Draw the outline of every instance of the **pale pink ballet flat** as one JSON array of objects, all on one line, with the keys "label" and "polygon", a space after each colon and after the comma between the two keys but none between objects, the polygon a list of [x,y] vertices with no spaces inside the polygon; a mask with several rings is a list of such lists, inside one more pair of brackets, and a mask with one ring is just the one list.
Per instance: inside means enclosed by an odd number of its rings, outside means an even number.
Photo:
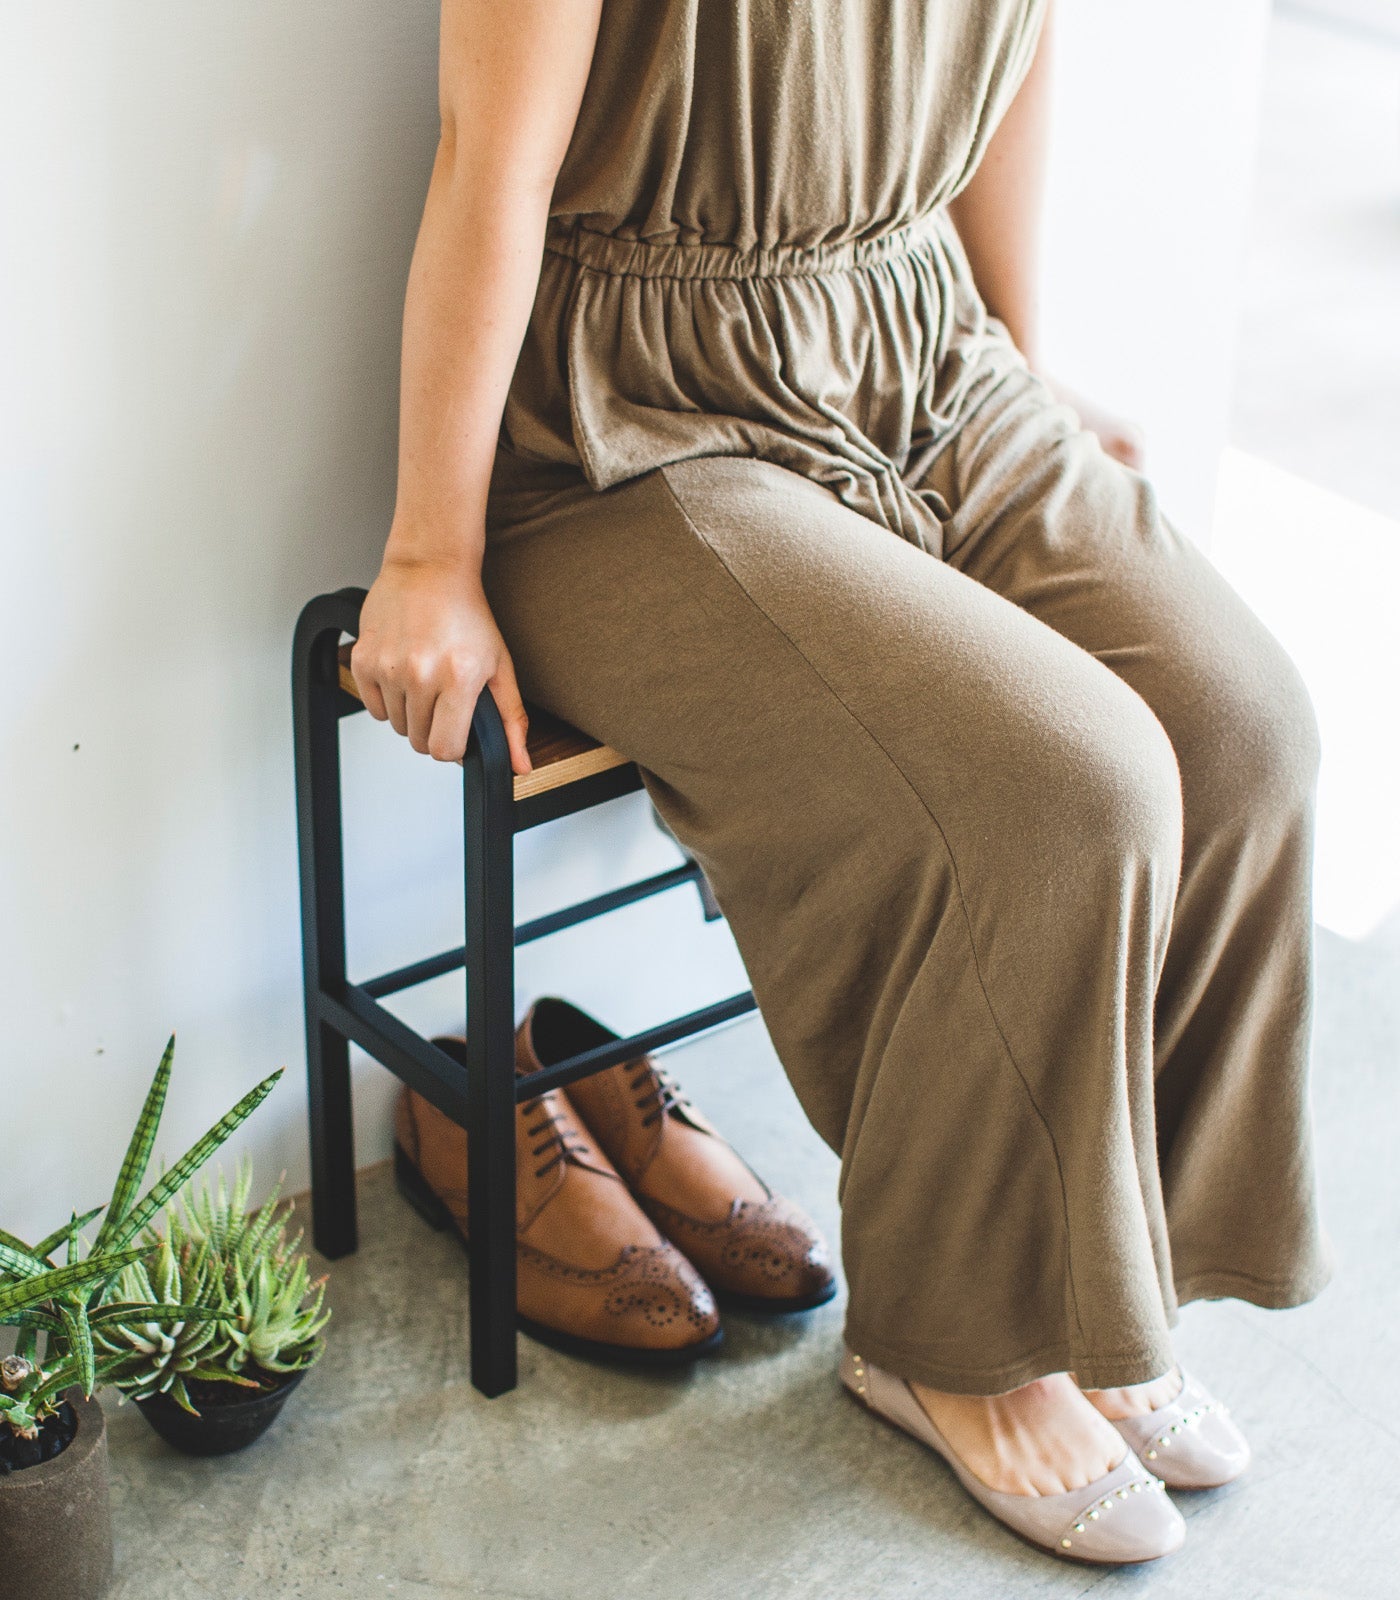
[{"label": "pale pink ballet flat", "polygon": [[1113,1420],[1113,1425],[1140,1458],[1174,1490],[1198,1490],[1219,1487],[1239,1477],[1249,1464],[1252,1451],[1227,1409],[1184,1371],[1181,1390],[1169,1404],[1139,1416]]},{"label": "pale pink ballet flat", "polygon": [[964,1465],[938,1431],[906,1381],[888,1373],[848,1350],[841,1361],[840,1380],[861,1404],[935,1451],[946,1461],[969,1494],[1003,1524],[1032,1545],[1061,1558],[1092,1564],[1123,1565],[1154,1560],[1178,1550],[1185,1537],[1185,1522],[1166,1494],[1164,1483],[1144,1468],[1130,1447],[1120,1465],[1088,1486],[1058,1495],[1016,1495],[991,1489]]}]

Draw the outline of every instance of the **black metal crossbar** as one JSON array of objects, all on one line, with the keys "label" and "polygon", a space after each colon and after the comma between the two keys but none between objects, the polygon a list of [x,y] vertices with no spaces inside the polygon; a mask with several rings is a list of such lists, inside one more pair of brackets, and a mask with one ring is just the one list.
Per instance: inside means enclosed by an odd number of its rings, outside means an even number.
[{"label": "black metal crossbar", "polygon": [[[673,888],[697,883],[702,875],[696,863],[688,862],[660,874],[610,891],[519,925],[514,929],[514,945],[518,947]],[[378,997],[393,994],[462,968],[466,961],[466,946],[461,946],[366,981],[361,986],[367,994]]]},{"label": "black metal crossbar", "polygon": [[[293,650],[293,698],[310,1132],[313,1236],[318,1249],[332,1260],[356,1250],[358,1240],[349,1044],[355,1043],[466,1130],[470,1253],[471,1381],[490,1397],[516,1384],[515,1109],[519,1101],[661,1048],[756,1009],[749,990],[524,1076],[514,1071],[514,948],[688,882],[699,888],[707,919],[719,913],[694,861],[521,924],[513,923],[513,835],[643,787],[635,765],[623,765],[516,800],[504,728],[488,689],[478,699],[463,769],[465,943],[357,985],[347,979],[339,721],[364,708],[339,685],[339,650],[343,636],[356,636],[364,590],[346,589],[310,601],[298,619]],[[383,998],[459,969],[465,976],[467,1027],[465,1065],[443,1052],[380,1003]]]}]

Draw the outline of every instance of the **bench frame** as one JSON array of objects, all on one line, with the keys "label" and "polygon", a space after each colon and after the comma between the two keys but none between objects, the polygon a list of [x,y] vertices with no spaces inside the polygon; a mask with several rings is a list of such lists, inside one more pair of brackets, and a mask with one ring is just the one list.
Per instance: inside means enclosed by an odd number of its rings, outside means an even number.
[{"label": "bench frame", "polygon": [[[292,673],[309,1105],[313,1240],[329,1260],[354,1252],[358,1239],[349,1045],[353,1042],[466,1130],[467,1134],[471,1379],[484,1396],[497,1396],[516,1385],[516,1105],[535,1095],[656,1050],[756,1009],[751,990],[527,1075],[516,1076],[514,1043],[514,948],[669,889],[694,883],[709,921],[721,914],[695,861],[518,925],[514,923],[513,835],[643,788],[637,766],[600,746],[592,767],[609,758],[616,763],[542,788],[548,769],[524,783],[513,778],[503,725],[489,689],[479,694],[463,769],[465,944],[361,983],[347,976],[339,723],[365,708],[348,688],[342,661],[342,636],[356,637],[365,590],[347,588],[309,601],[296,624]],[[381,1004],[383,998],[459,968],[466,978],[466,1066],[449,1057]]]}]

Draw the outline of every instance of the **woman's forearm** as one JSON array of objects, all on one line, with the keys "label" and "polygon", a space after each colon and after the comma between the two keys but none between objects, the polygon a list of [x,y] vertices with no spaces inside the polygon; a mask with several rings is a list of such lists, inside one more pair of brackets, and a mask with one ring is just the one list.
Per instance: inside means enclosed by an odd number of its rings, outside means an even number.
[{"label": "woman's forearm", "polygon": [[1051,8],[1047,6],[1036,54],[1016,96],[1000,122],[971,181],[948,207],[987,309],[1001,320],[1032,367],[1039,363],[1038,289],[1041,227],[1049,121],[1051,73]]},{"label": "woman's forearm", "polygon": [[441,25],[440,100],[442,131],[409,276],[403,328],[398,495],[386,560],[480,564],[486,499],[501,416],[535,295],[552,189],[576,118],[596,39],[601,0],[443,0]]},{"label": "woman's forearm", "polygon": [[414,748],[447,762],[462,759],[482,688],[488,688],[500,713],[516,774],[529,772],[528,721],[512,661],[481,587],[486,503],[503,409],[535,295],[552,189],[568,145],[590,69],[602,0],[443,0],[440,60],[441,136],[410,272],[404,315],[397,500],[383,563],[364,603],[349,665],[367,710],[408,737]]},{"label": "woman's forearm", "polygon": [[502,193],[500,184],[470,170],[445,137],[439,148],[409,277],[403,326],[398,493],[385,559],[480,565],[485,506],[501,415],[535,294],[549,200],[547,187]]}]

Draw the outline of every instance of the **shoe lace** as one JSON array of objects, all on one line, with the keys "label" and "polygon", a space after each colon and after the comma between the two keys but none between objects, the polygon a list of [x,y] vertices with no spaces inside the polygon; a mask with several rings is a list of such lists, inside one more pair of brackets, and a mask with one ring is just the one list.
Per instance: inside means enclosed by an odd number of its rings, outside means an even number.
[{"label": "shoe lace", "polygon": [[[521,1109],[527,1136],[540,1141],[531,1146],[531,1154],[537,1158],[548,1154],[548,1159],[536,1169],[535,1178],[541,1178],[574,1156],[588,1155],[588,1147],[581,1137],[579,1129],[557,1098],[545,1094],[525,1102]],[[533,1126],[527,1120],[532,1116],[538,1116]]]},{"label": "shoe lace", "polygon": [[690,1102],[676,1082],[666,1070],[645,1062],[633,1063],[636,1070],[629,1086],[633,1094],[636,1108],[643,1111],[642,1126],[647,1127],[655,1124],[673,1107],[689,1110]]}]

